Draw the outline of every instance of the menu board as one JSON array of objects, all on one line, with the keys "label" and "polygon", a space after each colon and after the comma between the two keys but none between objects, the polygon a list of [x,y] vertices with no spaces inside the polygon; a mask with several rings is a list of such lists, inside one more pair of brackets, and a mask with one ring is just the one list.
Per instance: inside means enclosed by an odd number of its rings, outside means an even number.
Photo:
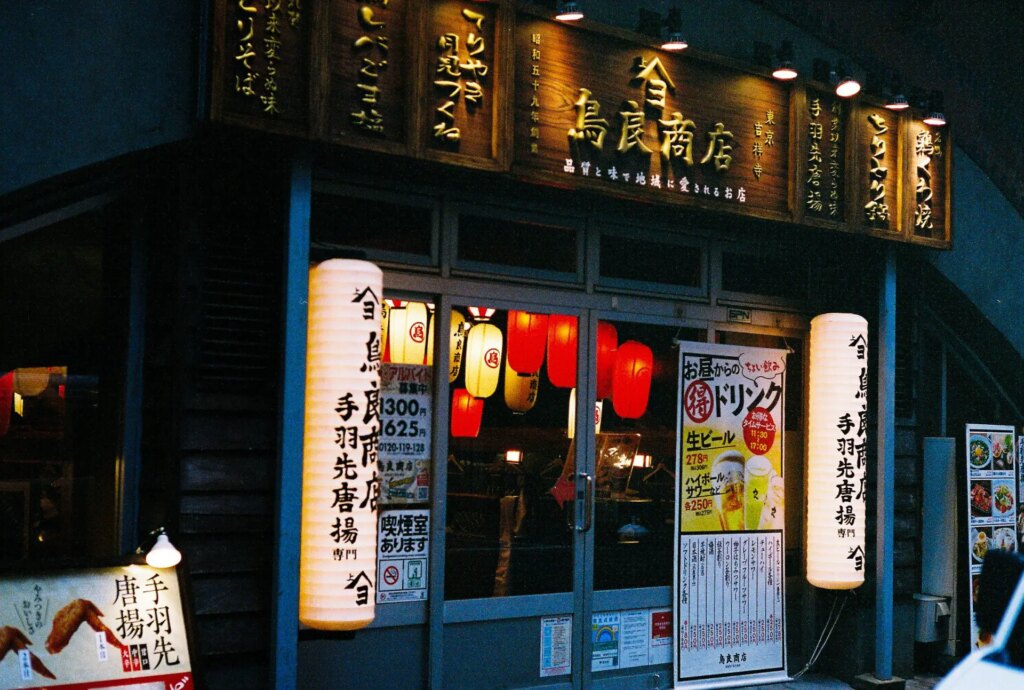
[{"label": "menu board", "polygon": [[0,688],[55,688],[81,690],[88,688],[144,688],[148,690],[183,690],[194,687],[182,596],[176,570],[138,565],[0,578]]},{"label": "menu board", "polygon": [[981,570],[985,556],[990,549],[1002,549],[1015,552],[1019,550],[1019,534],[1017,520],[1018,487],[1016,467],[1016,439],[1013,427],[976,424],[967,424],[965,439],[967,482],[968,540],[968,570],[971,580],[971,597],[970,612],[972,649],[979,647],[979,630],[976,625],[974,612],[977,601]]},{"label": "menu board", "polygon": [[727,677],[758,675],[758,682],[785,678],[784,535],[785,492],[783,466],[786,350],[688,343],[680,348],[680,443],[678,459],[676,568],[675,573],[675,681],[685,686]]}]

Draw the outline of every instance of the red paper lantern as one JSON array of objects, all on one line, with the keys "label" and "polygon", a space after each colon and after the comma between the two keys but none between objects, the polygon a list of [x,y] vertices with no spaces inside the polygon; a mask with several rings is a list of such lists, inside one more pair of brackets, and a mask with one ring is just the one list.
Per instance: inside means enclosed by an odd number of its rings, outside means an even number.
[{"label": "red paper lantern", "polygon": [[523,311],[511,310],[508,315],[507,356],[508,365],[517,373],[526,374],[532,374],[538,372],[543,364],[549,317],[545,314],[535,314]]},{"label": "red paper lantern", "polygon": [[626,341],[618,347],[613,375],[612,392],[613,408],[619,417],[629,419],[640,418],[645,412],[648,404],[653,368],[653,354],[650,348],[643,344],[635,341]]},{"label": "red paper lantern", "polygon": [[8,432],[13,401],[14,385],[14,372],[12,371],[0,376],[0,438]]},{"label": "red paper lantern", "polygon": [[555,386],[561,388],[573,388],[576,384],[577,352],[577,341],[578,333],[576,316],[554,314],[549,317],[547,335],[547,369],[550,382]]},{"label": "red paper lantern", "polygon": [[610,323],[599,320],[597,338],[597,386],[596,397],[599,401],[612,395],[612,384],[615,360],[615,355],[618,345],[616,328]]},{"label": "red paper lantern", "polygon": [[451,408],[451,437],[461,437],[476,438],[480,430],[484,404],[484,400],[480,398],[475,398],[464,389],[454,389]]}]

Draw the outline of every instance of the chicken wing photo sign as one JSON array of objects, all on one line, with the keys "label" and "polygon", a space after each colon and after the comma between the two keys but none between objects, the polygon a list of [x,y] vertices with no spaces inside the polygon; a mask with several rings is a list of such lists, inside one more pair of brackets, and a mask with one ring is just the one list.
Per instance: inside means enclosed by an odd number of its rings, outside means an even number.
[{"label": "chicken wing photo sign", "polygon": [[34,575],[0,576],[0,690],[15,688],[54,688],[66,690],[128,687],[147,690],[189,690],[194,687],[183,604],[176,570],[131,564],[127,566]]}]

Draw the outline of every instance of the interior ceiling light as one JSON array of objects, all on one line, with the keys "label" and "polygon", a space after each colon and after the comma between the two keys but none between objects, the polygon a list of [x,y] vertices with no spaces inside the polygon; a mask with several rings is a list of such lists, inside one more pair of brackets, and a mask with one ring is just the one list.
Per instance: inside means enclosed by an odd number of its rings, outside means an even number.
[{"label": "interior ceiling light", "polygon": [[794,55],[792,43],[785,39],[777,53],[777,58],[773,69],[772,76],[776,79],[782,81],[789,81],[794,79],[799,75],[794,65]]},{"label": "interior ceiling light", "polygon": [[940,91],[933,91],[928,103],[928,114],[923,119],[924,124],[931,126],[943,126],[947,123],[943,112],[942,95]]},{"label": "interior ceiling light", "polygon": [[584,15],[580,8],[580,3],[570,0],[559,0],[558,7],[555,19],[566,22],[575,21],[582,19]]},{"label": "interior ceiling light", "polygon": [[861,89],[860,83],[852,77],[850,71],[843,62],[840,62],[838,72],[839,77],[836,83],[835,92],[837,96],[844,98],[850,98],[858,94]]},{"label": "interior ceiling light", "polygon": [[668,12],[665,20],[665,24],[667,32],[667,39],[661,46],[664,50],[676,52],[684,50],[688,47],[688,43],[684,38],[682,32],[682,22],[681,13],[678,7],[672,7]]}]

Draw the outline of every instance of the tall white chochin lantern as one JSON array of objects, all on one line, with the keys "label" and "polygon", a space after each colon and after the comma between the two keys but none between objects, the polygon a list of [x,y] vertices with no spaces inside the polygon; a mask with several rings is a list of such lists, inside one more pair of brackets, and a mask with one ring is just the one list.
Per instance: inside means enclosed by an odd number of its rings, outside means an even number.
[{"label": "tall white chochin lantern", "polygon": [[473,397],[482,398],[490,397],[497,389],[503,358],[503,337],[499,327],[489,323],[477,323],[470,329],[466,339],[464,364],[465,376],[465,388]]},{"label": "tall white chochin lantern", "polygon": [[373,264],[359,260],[337,259],[322,262],[310,270],[306,376],[302,511],[300,562],[299,622],[320,630],[353,630],[367,626],[374,618],[376,571],[376,537],[379,484],[378,463],[382,272]]},{"label": "tall white chochin lantern", "polygon": [[866,519],[865,500],[867,440],[867,387],[868,371],[867,344],[868,326],[864,318],[854,314],[831,313],[817,316],[811,321],[810,350],[808,446],[807,461],[807,581],[814,586],[833,590],[852,589],[864,583],[866,569],[865,546]]}]

